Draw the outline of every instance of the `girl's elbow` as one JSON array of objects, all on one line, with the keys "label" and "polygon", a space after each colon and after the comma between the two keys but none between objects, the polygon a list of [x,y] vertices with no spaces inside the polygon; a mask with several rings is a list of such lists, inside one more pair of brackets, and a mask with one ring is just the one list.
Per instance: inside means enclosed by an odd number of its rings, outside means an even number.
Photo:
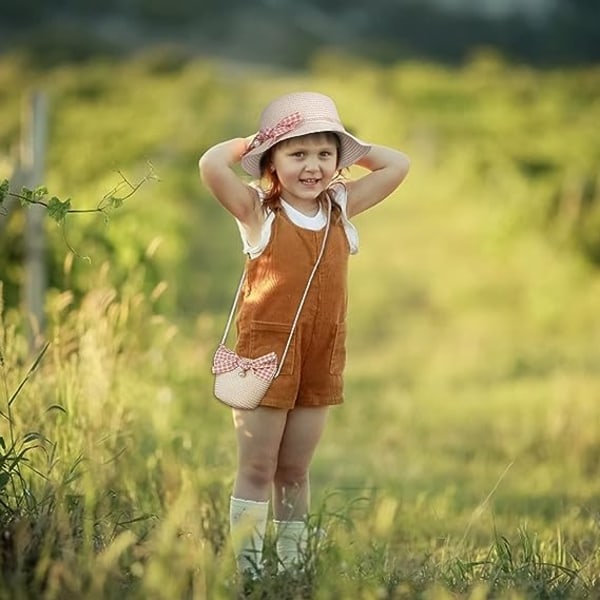
[{"label": "girl's elbow", "polygon": [[401,168],[406,174],[409,171],[411,162],[409,156],[401,152],[399,154],[399,162],[401,166]]},{"label": "girl's elbow", "polygon": [[398,186],[405,179],[409,172],[411,164],[409,157],[405,154],[399,153],[394,170],[396,175]]},{"label": "girl's elbow", "polygon": [[207,158],[207,152],[206,154],[201,155],[198,161],[198,166],[201,179],[204,181],[210,171],[210,157]]},{"label": "girl's elbow", "polygon": [[214,187],[219,178],[219,170],[207,154],[203,154],[199,159],[198,163],[200,178],[203,184],[210,189]]},{"label": "girl's elbow", "polygon": [[200,177],[203,183],[205,183],[206,172],[206,168],[205,155],[201,155],[198,161],[198,166]]}]

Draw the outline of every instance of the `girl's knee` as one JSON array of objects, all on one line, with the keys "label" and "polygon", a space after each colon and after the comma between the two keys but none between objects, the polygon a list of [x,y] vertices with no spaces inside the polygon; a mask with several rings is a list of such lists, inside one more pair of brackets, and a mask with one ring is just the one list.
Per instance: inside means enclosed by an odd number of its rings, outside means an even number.
[{"label": "girl's knee", "polygon": [[243,479],[247,483],[256,488],[260,488],[270,485],[273,481],[275,473],[275,465],[268,461],[262,462],[246,462],[242,461],[239,466],[238,471],[238,477]]},{"label": "girl's knee", "polygon": [[299,487],[303,486],[308,481],[308,468],[304,465],[278,465],[274,477],[274,481],[276,485],[286,488]]}]

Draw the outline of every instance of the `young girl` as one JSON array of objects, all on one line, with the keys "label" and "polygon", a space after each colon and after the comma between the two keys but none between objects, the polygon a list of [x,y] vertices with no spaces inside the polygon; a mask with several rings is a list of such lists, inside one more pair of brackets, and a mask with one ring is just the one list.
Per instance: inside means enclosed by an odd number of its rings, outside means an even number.
[{"label": "young girl", "polygon": [[[262,551],[270,498],[277,532],[277,551],[280,569],[298,565],[307,540],[305,519],[309,509],[309,465],[324,428],[329,407],[343,402],[347,293],[347,256],[358,251],[358,234],[350,219],[386,198],[406,177],[410,162],[405,154],[386,147],[366,144],[344,130],[333,100],[319,93],[303,92],[285,95],[271,102],[261,114],[260,129],[253,137],[227,140],[209,149],[199,160],[201,178],[213,195],[236,219],[248,259],[245,280],[237,316],[237,354],[252,359],[274,350],[281,357],[304,289],[320,250],[330,210],[330,225],[322,258],[312,282],[279,377],[275,379],[258,408],[251,410],[232,410],[238,446],[238,466],[230,507],[231,535],[239,571],[259,574],[262,567]],[[370,172],[353,181],[341,180],[340,171],[354,163]],[[241,167],[259,183],[247,184],[232,169],[241,160]]]}]

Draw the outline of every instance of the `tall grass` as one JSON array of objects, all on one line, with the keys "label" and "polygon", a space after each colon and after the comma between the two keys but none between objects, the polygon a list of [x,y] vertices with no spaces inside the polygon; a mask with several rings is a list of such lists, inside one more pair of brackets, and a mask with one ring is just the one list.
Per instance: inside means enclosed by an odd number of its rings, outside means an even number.
[{"label": "tall grass", "polygon": [[[95,286],[77,307],[70,293],[55,293],[49,300],[49,340],[31,358],[17,311],[4,310],[1,343],[4,396],[2,461],[2,574],[5,598],[233,598],[243,595],[250,598],[588,598],[598,591],[600,525],[591,481],[585,484],[592,459],[582,460],[596,442],[592,429],[586,443],[586,420],[598,418],[597,410],[581,402],[589,414],[572,415],[573,404],[554,414],[555,432],[537,424],[544,410],[533,400],[527,405],[504,407],[490,398],[483,412],[464,392],[454,399],[453,411],[423,391],[413,391],[424,404],[418,407],[388,378],[376,395],[367,396],[359,374],[350,373],[348,394],[353,404],[336,412],[314,468],[315,502],[309,521],[310,541],[304,572],[277,575],[272,533],[267,540],[268,576],[251,586],[237,580],[227,536],[228,499],[235,456],[226,412],[210,398],[210,382],[201,366],[206,363],[214,327],[202,320],[191,340],[155,310],[158,294],[141,294],[143,271],[119,291],[111,287],[109,267],[100,270]],[[364,428],[365,417],[378,428],[376,436]],[[569,473],[578,462],[582,471]]]}]

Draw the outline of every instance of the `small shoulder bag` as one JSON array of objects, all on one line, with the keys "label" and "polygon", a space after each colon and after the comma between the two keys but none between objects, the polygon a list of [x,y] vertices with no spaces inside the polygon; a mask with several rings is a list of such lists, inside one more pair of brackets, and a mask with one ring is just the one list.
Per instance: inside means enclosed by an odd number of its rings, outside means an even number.
[{"label": "small shoulder bag", "polygon": [[325,246],[329,231],[331,216],[331,199],[328,203],[327,223],[320,251],[309,277],[292,323],[289,335],[280,360],[274,351],[253,359],[240,356],[225,346],[237,307],[246,275],[246,268],[242,274],[224,332],[213,358],[212,372],[214,376],[214,394],[216,398],[228,406],[238,409],[253,409],[258,406],[274,379],[279,376],[283,364],[287,355],[299,317],[315,274],[324,252]]}]

